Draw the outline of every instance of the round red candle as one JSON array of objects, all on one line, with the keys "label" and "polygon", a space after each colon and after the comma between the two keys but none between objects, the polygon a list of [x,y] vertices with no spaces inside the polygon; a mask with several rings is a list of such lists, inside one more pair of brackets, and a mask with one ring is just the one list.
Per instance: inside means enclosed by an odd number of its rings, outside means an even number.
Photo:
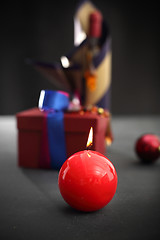
[{"label": "round red candle", "polygon": [[115,168],[109,159],[99,153],[95,151],[88,150],[84,150],[74,154],[65,161],[60,170],[59,174],[58,181],[60,192],[65,201],[72,207],[78,210],[88,212],[95,211],[100,209],[107,205],[111,200],[116,192],[117,184],[117,174]]}]

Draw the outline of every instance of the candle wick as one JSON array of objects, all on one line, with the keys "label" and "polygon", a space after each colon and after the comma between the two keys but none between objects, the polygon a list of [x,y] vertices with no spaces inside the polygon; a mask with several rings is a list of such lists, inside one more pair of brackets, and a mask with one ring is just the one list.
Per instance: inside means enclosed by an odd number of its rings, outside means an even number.
[{"label": "candle wick", "polygon": [[86,145],[86,150],[90,150],[92,145],[94,144],[90,143],[87,147]]}]

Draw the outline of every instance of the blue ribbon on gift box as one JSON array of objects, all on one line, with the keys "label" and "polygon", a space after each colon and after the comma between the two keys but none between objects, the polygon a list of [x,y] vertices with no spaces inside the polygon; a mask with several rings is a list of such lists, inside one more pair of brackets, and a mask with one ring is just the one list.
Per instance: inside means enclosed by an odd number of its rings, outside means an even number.
[{"label": "blue ribbon on gift box", "polygon": [[64,111],[68,108],[69,102],[69,97],[68,93],[61,91],[45,90],[41,90],[39,101],[39,106],[40,110],[45,111],[47,114],[47,130],[49,150],[50,162],[50,167],[55,169],[59,169],[67,158],[66,147],[65,139],[64,122]]}]

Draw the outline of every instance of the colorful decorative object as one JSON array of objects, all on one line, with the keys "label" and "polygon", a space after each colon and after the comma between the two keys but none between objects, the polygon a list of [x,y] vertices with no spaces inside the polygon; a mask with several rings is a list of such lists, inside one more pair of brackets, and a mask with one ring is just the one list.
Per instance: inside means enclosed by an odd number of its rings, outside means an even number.
[{"label": "colorful decorative object", "polygon": [[39,104],[39,108],[35,108],[24,111],[17,114],[18,140],[18,163],[20,167],[43,168],[50,168],[59,169],[67,158],[77,151],[83,150],[86,144],[87,137],[90,126],[93,126],[95,131],[95,136],[92,149],[104,154],[106,153],[106,147],[105,136],[112,140],[112,136],[110,128],[110,115],[108,111],[98,112],[98,107],[93,107],[90,109],[86,109],[82,108],[77,111],[68,110],[67,106],[69,105],[68,96],[66,92],[48,91],[42,90],[40,95]]},{"label": "colorful decorative object", "polygon": [[90,0],[81,0],[79,3],[74,15],[74,44],[73,48],[69,53],[65,54],[67,56],[61,56],[59,62],[49,63],[38,61],[31,59],[27,59],[26,62],[32,66],[42,74],[51,82],[53,86],[53,90],[62,90],[68,92],[71,98],[78,97],[80,102],[82,106],[96,105],[110,111],[110,100],[111,78],[111,63],[112,59],[111,38],[110,32],[105,19],[102,14]]},{"label": "colorful decorative object", "polygon": [[138,156],[142,162],[147,163],[152,163],[156,161],[160,156],[160,139],[157,135],[153,134],[145,134],[140,137],[139,138],[136,142],[135,146],[135,150]]},{"label": "colorful decorative object", "polygon": [[[82,0],[79,4],[74,17],[74,25],[75,37],[74,46],[71,52],[65,56],[61,56],[59,62],[55,63],[46,63],[27,58],[27,63],[33,66],[50,81],[53,83],[53,90],[42,90],[40,95],[39,106],[19,113],[17,113],[18,139],[18,164],[23,167],[46,168],[60,169],[60,168],[67,158],[76,152],[84,149],[85,144],[90,127],[93,126],[95,134],[92,149],[106,155],[106,144],[109,145],[113,140],[111,129],[111,116],[109,110],[110,102],[109,98],[111,81],[111,40],[109,31],[106,23],[102,15],[92,3],[88,0]],[[91,68],[87,69],[87,61],[94,70],[94,74],[91,74]],[[89,69],[89,75],[85,78],[86,74]],[[91,55],[87,53],[91,50]]]}]

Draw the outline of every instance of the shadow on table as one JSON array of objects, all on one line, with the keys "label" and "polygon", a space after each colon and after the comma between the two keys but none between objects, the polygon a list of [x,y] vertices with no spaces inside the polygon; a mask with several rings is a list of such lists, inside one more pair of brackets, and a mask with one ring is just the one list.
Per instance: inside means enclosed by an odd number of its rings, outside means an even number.
[{"label": "shadow on table", "polygon": [[61,205],[63,204],[60,205],[59,203],[58,208],[59,210],[66,215],[87,215],[85,214],[89,215],[93,215],[91,214],[95,215],[94,214],[99,212],[103,209],[101,209],[97,211],[89,212],[85,212],[74,209],[68,205],[67,204],[63,205],[65,204]]},{"label": "shadow on table", "polygon": [[58,175],[59,171],[54,170],[42,169],[37,169],[21,168],[22,173],[31,183],[43,196],[53,203],[53,209],[52,209],[55,213],[55,208],[62,214],[63,214],[71,216],[77,215],[75,216],[85,215],[100,214],[102,210],[103,209],[101,209],[97,211],[89,212],[85,212],[74,209],[67,204],[63,199],[60,193],[58,186]]},{"label": "shadow on table", "polygon": [[160,161],[158,160],[157,160],[154,162],[144,162],[139,159],[137,160],[136,158],[134,159],[135,158],[131,159],[130,164],[130,166],[138,169],[143,169],[141,168],[146,169],[159,169],[160,167]]}]

